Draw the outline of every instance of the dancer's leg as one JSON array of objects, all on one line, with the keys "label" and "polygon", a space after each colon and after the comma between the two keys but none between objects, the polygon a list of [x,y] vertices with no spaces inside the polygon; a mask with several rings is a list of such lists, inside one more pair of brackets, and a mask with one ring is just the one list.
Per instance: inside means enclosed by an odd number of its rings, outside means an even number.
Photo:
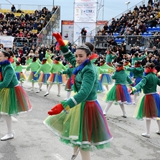
[{"label": "dancer's leg", "polygon": [[109,109],[113,103],[114,102],[108,102],[107,105],[103,111],[103,114],[106,115]]},{"label": "dancer's leg", "polygon": [[57,84],[58,88],[58,95],[56,96],[60,96],[60,90],[61,88],[60,84]]},{"label": "dancer's leg", "polygon": [[146,132],[141,134],[143,135],[141,136],[148,138],[150,137],[149,133],[150,135],[150,131],[151,119],[146,119]]},{"label": "dancer's leg", "polygon": [[80,152],[81,154],[82,160],[91,160],[90,156],[90,152],[89,151],[85,151],[81,149],[80,148]]},{"label": "dancer's leg", "polygon": [[122,113],[123,114],[122,117],[127,118],[125,109],[124,104],[119,103],[120,107],[121,107]]},{"label": "dancer's leg", "polygon": [[14,137],[14,134],[12,132],[12,123],[11,116],[5,115],[3,117],[6,122],[7,126],[8,132],[5,136],[1,138],[1,141],[5,141],[11,139],[15,138]]}]

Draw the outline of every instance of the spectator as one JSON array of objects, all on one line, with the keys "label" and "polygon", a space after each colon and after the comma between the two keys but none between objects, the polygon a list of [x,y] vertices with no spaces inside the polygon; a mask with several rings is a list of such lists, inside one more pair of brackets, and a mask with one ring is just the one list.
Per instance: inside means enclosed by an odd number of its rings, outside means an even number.
[{"label": "spectator", "polygon": [[41,62],[45,56],[46,50],[45,46],[43,45],[45,44],[42,44],[40,49],[39,50],[39,58]]},{"label": "spectator", "polygon": [[82,28],[81,33],[82,40],[82,44],[84,44],[86,42],[86,38],[87,30],[84,28]]},{"label": "spectator", "polygon": [[13,4],[11,7],[11,12],[16,12],[16,8]]}]

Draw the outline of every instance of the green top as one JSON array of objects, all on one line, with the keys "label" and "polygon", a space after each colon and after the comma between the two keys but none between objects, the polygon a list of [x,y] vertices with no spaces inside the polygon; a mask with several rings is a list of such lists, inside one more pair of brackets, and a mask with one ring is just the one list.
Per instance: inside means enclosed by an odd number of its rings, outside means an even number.
[{"label": "green top", "polygon": [[116,55],[108,54],[106,56],[106,63],[111,63],[113,59],[117,58],[116,57]]},{"label": "green top", "polygon": [[48,63],[52,63],[53,62],[51,58],[52,54],[50,54],[50,53],[46,51],[45,58],[46,58]]},{"label": "green top", "polygon": [[108,71],[108,73],[114,72],[115,70],[116,69],[106,64],[102,64],[104,65],[100,66],[100,68],[105,69],[109,70]]},{"label": "green top", "polygon": [[29,57],[26,61],[27,66],[28,65],[32,62],[32,58]]},{"label": "green top", "polygon": [[119,84],[126,85],[127,83],[131,84],[132,82],[128,75],[127,74],[124,70],[122,70],[118,72],[117,71],[113,74],[112,79],[115,79],[115,84]]},{"label": "green top", "polygon": [[135,67],[137,68],[129,67],[125,69],[128,71],[129,71],[133,72],[134,76],[134,78],[141,77],[143,77],[144,68],[141,66],[139,67]]},{"label": "green top", "polygon": [[40,65],[41,63],[41,62],[39,58],[35,61],[38,62]]},{"label": "green top", "polygon": [[15,72],[23,72],[21,71],[27,67],[20,65],[16,65],[14,69],[15,69]]},{"label": "green top", "polygon": [[17,84],[18,86],[18,81],[13,68],[11,65],[12,64],[4,64],[0,67],[2,70],[2,75],[3,79],[0,83],[0,89],[5,88],[12,88],[16,86]]},{"label": "green top", "polygon": [[70,79],[75,68],[71,67],[73,68],[69,68],[64,71],[62,71],[62,74],[67,74]]},{"label": "green top", "polygon": [[[91,100],[96,100],[97,98],[97,91],[98,81],[96,67],[90,62],[88,62],[84,67],[83,69],[79,71],[75,77],[75,83],[74,85],[76,89],[77,93],[72,97],[63,103],[63,107],[70,106],[70,109],[71,108],[82,102],[88,101]],[[69,51],[68,50],[67,46],[63,46],[65,47],[60,47],[62,52],[64,53],[65,60],[71,63],[73,67],[76,67],[76,61],[75,57],[73,53]]]},{"label": "green top", "polygon": [[100,79],[100,74],[104,74],[108,72],[108,71],[109,70],[105,69],[100,68],[102,67],[96,66],[97,70],[97,76],[99,81]]},{"label": "green top", "polygon": [[28,65],[26,69],[27,71],[31,70],[33,72],[37,71],[40,67],[41,65],[36,61],[31,63],[30,62],[29,67]]},{"label": "green top", "polygon": [[35,75],[38,75],[41,71],[45,74],[49,74],[50,73],[51,65],[47,63],[44,63],[44,65],[43,63],[37,71]]},{"label": "green top", "polygon": [[59,62],[58,64],[52,64],[52,66],[50,70],[51,73],[57,73],[63,70],[66,70],[66,68],[63,64]]},{"label": "green top", "polygon": [[160,80],[154,73],[150,73],[145,76],[143,78],[143,79],[134,87],[138,90],[142,88],[145,95],[146,94],[153,93],[157,92],[157,85],[159,85],[160,87]]},{"label": "green top", "polygon": [[144,60],[143,59],[147,56],[144,55],[140,57],[133,57],[131,60],[132,67],[134,65],[136,61]]}]

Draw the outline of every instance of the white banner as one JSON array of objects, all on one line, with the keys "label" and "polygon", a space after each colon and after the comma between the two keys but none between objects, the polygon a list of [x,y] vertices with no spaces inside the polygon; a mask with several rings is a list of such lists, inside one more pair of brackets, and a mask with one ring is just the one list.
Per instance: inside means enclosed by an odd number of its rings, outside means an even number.
[{"label": "white banner", "polygon": [[[95,23],[74,23],[74,21],[70,20],[62,20],[61,23],[62,28],[61,26],[62,31],[61,29],[63,39],[66,40],[70,41],[72,43],[76,41],[81,35],[81,33],[80,33],[82,28],[83,28],[84,26],[87,31],[87,39],[85,40],[92,42],[91,38],[90,38],[91,36],[94,37],[96,33],[99,29],[102,29],[106,21],[98,21],[97,20],[96,25],[95,27]],[[96,27],[96,31],[95,29]],[[74,38],[75,36],[75,40]]]},{"label": "white banner", "polygon": [[96,18],[97,14],[96,11],[97,13],[97,5],[94,1],[94,3],[75,3],[74,12],[74,21],[77,22],[96,22]]},{"label": "white banner", "polygon": [[[78,43],[78,41],[77,41],[81,35],[81,31],[83,27],[84,28],[87,30],[87,35],[86,42],[92,42],[93,40],[92,39],[94,35],[95,37],[95,33],[96,23],[74,23],[74,41],[77,45]],[[81,42],[80,43],[81,45]]]},{"label": "white banner", "polygon": [[0,36],[0,44],[4,44],[2,45],[6,48],[12,48],[13,46],[14,37],[10,36]]},{"label": "white banner", "polygon": [[76,3],[95,3],[96,2],[97,4],[97,0],[75,0]]},{"label": "white banner", "polygon": [[61,28],[62,36],[64,40],[68,40],[69,42],[73,43],[73,38],[74,32],[73,34],[74,30],[74,21],[64,20],[61,21],[62,24],[61,25],[62,27]]}]

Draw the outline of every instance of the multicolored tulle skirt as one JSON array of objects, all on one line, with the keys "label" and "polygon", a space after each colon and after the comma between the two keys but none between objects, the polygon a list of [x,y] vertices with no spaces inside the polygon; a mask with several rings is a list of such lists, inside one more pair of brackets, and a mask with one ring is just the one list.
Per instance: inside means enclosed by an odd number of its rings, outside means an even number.
[{"label": "multicolored tulle skirt", "polygon": [[111,74],[102,74],[100,79],[101,79],[102,84],[111,84],[112,83],[112,79],[110,75]]},{"label": "multicolored tulle skirt", "polygon": [[65,86],[65,90],[68,91],[72,91],[72,85],[73,85],[71,81],[72,81],[72,78],[69,78],[67,81],[66,85]]},{"label": "multicolored tulle skirt", "polygon": [[[135,80],[134,86],[136,86],[142,79],[142,77],[137,77]],[[137,90],[135,91],[137,92],[141,92],[141,89]]]},{"label": "multicolored tulle skirt", "polygon": [[16,74],[18,81],[22,81],[26,80],[26,77],[23,72],[16,72]]},{"label": "multicolored tulle skirt", "polygon": [[144,117],[147,118],[154,118],[152,119],[159,117],[160,119],[160,97],[158,93],[154,93],[152,94],[145,94],[142,98],[139,104],[137,105],[134,115],[136,118],[137,119],[143,119]]},{"label": "multicolored tulle skirt", "polygon": [[111,101],[115,101],[119,103],[130,104],[132,104],[132,101],[130,95],[126,86],[127,85],[115,84],[108,92],[106,95],[105,100],[107,102]]},{"label": "multicolored tulle skirt", "polygon": [[62,75],[53,73],[49,76],[48,81],[48,83],[55,83],[58,84],[56,83],[61,84],[62,82]]},{"label": "multicolored tulle skirt", "polygon": [[50,116],[44,121],[44,124],[51,130],[60,137],[61,141],[67,143],[65,144],[70,144],[74,147],[75,146],[79,146],[81,149],[86,150],[91,150],[94,148],[101,149],[107,147],[109,147],[109,143],[112,139],[112,136],[109,130],[108,126],[107,121],[104,116],[101,107],[98,102],[98,101],[94,100],[96,101],[89,101],[81,103],[74,107],[67,113],[63,111],[59,114],[58,115]]},{"label": "multicolored tulle skirt", "polygon": [[27,112],[25,111],[30,111],[32,109],[30,101],[26,93],[21,86],[17,85],[16,87],[12,88],[4,88],[0,90],[0,114],[7,115],[16,115],[20,113]]},{"label": "multicolored tulle skirt", "polygon": [[36,72],[37,71],[33,72],[30,72],[28,79],[29,82],[37,82],[39,78],[40,74],[39,74],[36,76],[34,76]]},{"label": "multicolored tulle skirt", "polygon": [[50,76],[50,74],[49,73],[43,74],[45,73],[41,73],[39,79],[38,78],[38,83],[42,83],[47,84],[48,79]]},{"label": "multicolored tulle skirt", "polygon": [[98,80],[98,83],[97,92],[100,93],[105,91],[101,81],[102,80]]}]

